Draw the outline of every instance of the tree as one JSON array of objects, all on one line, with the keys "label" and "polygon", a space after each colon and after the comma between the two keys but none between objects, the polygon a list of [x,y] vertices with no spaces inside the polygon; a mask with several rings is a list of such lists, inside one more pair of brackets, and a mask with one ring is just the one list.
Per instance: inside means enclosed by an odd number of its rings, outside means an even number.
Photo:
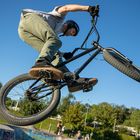
[{"label": "tree", "polygon": [[125,124],[129,124],[128,125],[136,128],[139,133],[140,127],[140,110],[136,110],[133,112],[132,113],[130,117],[130,119],[125,121]]},{"label": "tree", "polygon": [[74,103],[75,97],[71,94],[69,94],[69,95],[63,98],[58,107],[58,110],[57,110],[60,115],[62,115],[64,111],[65,112],[67,110],[70,105]]},{"label": "tree", "polygon": [[130,109],[126,108],[124,105],[120,106],[114,105],[116,106],[113,106],[114,111],[116,118],[117,125],[118,124],[122,124],[124,121],[130,117],[131,113]]},{"label": "tree", "polygon": [[83,114],[81,110],[81,106],[80,103],[76,103],[72,105],[71,104],[63,114],[62,120],[64,124],[70,127],[71,129],[76,130],[81,129],[84,122],[84,119],[82,114]]},{"label": "tree", "polygon": [[106,103],[102,103],[98,105],[94,105],[93,104],[92,109],[93,118],[96,118],[96,121],[101,123],[104,128],[112,128],[113,124],[114,126],[114,121],[116,117],[112,106],[110,104]]},{"label": "tree", "polygon": [[84,115],[85,121],[85,125],[91,126],[91,125],[94,120],[93,115],[91,110],[91,106],[89,104],[85,104],[84,106],[83,104],[83,109],[82,110]]},{"label": "tree", "polygon": [[31,101],[25,98],[26,99],[21,99],[19,102],[20,109],[20,113],[24,115],[31,115],[37,113],[44,108],[45,104],[46,103],[42,101],[40,102],[34,101],[36,102],[31,102]]},{"label": "tree", "polygon": [[12,107],[16,105],[17,101],[15,100],[11,100],[10,96],[9,98],[8,96],[6,99],[6,106],[8,107]]}]

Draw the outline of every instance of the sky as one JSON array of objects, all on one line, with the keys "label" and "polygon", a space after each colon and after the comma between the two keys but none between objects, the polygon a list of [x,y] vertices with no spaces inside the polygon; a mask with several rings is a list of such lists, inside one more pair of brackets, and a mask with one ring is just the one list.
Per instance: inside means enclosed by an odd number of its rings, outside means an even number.
[{"label": "sky", "polygon": [[[52,10],[55,6],[60,5],[70,4],[93,5],[100,5],[100,10],[98,22],[97,27],[99,31],[101,38],[99,42],[101,46],[106,47],[113,47],[115,48],[132,60],[134,64],[140,67],[140,13],[140,0],[82,0],[84,1],[78,0],[25,0],[18,1],[16,0],[1,0],[0,9],[0,50],[0,81],[3,85],[7,82],[14,77],[24,73],[27,73],[37,58],[38,54],[32,47],[26,44],[19,38],[17,30],[20,19],[20,14],[22,9],[27,8],[31,9],[44,11],[48,12]],[[131,107],[140,108],[140,83],[137,82],[126,76],[120,72],[104,61],[102,55],[100,55],[94,60],[92,61],[80,75],[82,77],[96,77],[98,80],[98,84],[94,87],[92,91],[87,93],[83,93],[82,91],[74,93],[76,100],[82,103],[97,104],[104,102],[117,105],[124,105],[127,107]],[[67,52],[72,51],[75,47],[79,47],[81,45],[89,30],[91,25],[91,18],[88,12],[69,12],[65,20],[70,19],[75,20],[79,24],[80,28],[80,34],[76,37],[65,37],[61,38],[63,44],[60,50]],[[79,67],[90,55],[88,55],[74,62],[69,65],[67,65],[70,70],[73,71]],[[85,47],[91,47],[91,43],[94,38],[95,40],[95,35],[93,35],[86,44]],[[62,96],[68,93],[67,87],[62,90]]]}]

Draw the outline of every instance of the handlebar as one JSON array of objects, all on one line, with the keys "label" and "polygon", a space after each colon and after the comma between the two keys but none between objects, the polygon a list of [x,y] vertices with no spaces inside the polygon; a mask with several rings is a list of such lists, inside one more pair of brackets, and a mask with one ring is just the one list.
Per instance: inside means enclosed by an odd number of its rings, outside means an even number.
[{"label": "handlebar", "polygon": [[94,32],[96,33],[97,37],[96,41],[94,41],[98,43],[100,39],[100,35],[96,27],[96,25],[99,15],[99,5],[96,5],[94,11],[93,10],[93,15],[91,15],[92,17],[92,24],[93,24],[91,28],[93,31]]},{"label": "handlebar", "polygon": [[95,17],[98,17],[99,15],[99,5],[96,5],[94,10],[92,14],[91,15],[94,21]]},{"label": "handlebar", "polygon": [[92,16],[92,24],[93,24],[90,30],[82,44],[80,48],[75,48],[72,52],[73,56],[74,54],[74,53],[78,51],[79,49],[83,49],[84,44],[85,44],[89,37],[93,32],[95,32],[97,36],[97,38],[95,42],[97,42],[98,43],[100,39],[100,36],[96,27],[97,20],[99,16],[99,5],[96,5],[94,11],[91,11],[93,12],[89,14]]}]

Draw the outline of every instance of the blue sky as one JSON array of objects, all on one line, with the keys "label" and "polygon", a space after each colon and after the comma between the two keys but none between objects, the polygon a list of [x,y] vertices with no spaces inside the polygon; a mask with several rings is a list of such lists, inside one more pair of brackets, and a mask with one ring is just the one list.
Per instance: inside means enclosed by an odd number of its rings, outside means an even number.
[{"label": "blue sky", "polygon": [[[18,25],[20,18],[20,13],[23,8],[28,8],[45,11],[49,11],[53,9],[54,6],[68,4],[72,4],[93,5],[100,4],[100,15],[97,26],[99,30],[101,37],[100,44],[104,47],[113,47],[125,54],[128,58],[132,59],[137,66],[140,66],[140,13],[140,0],[88,0],[84,1],[78,0],[66,0],[68,1],[60,0],[23,0],[21,1],[13,0],[9,2],[9,0],[1,0],[0,9],[0,46],[1,50],[0,59],[0,81],[4,84],[10,79],[20,74],[28,72],[28,71],[33,64],[38,55],[36,51],[26,44],[20,40],[17,31]],[[122,74],[104,61],[102,56],[100,54],[81,74],[81,76],[86,77],[97,77],[99,81],[98,83],[91,92],[87,93],[78,92],[74,94],[77,100],[83,103],[97,104],[102,102],[106,102],[115,104],[120,105],[124,105],[127,107],[133,107],[140,108],[140,83],[133,80]],[[63,45],[61,49],[63,51],[72,51],[76,47],[80,46],[90,27],[90,15],[86,12],[72,12],[67,15],[66,19],[72,19],[76,21],[79,25],[81,29],[79,35],[76,37],[63,37],[62,39]],[[67,66],[72,70],[78,68],[79,64],[83,62],[89,56],[87,56]],[[90,38],[86,45],[90,47],[91,42],[93,38]],[[67,89],[65,89],[61,92],[68,93]]]}]

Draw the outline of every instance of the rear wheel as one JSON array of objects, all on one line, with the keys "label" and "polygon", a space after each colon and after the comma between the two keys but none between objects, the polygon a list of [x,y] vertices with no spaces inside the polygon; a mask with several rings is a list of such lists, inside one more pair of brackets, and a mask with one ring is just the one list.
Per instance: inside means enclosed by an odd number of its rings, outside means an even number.
[{"label": "rear wheel", "polygon": [[41,121],[50,115],[52,111],[56,108],[60,100],[60,92],[59,88],[56,87],[58,86],[50,86],[46,83],[44,79],[37,81],[37,79],[33,78],[27,74],[23,74],[11,80],[1,89],[0,98],[0,110],[1,114],[8,122],[9,123],[22,126],[25,125],[29,125],[37,123]]},{"label": "rear wheel", "polygon": [[128,60],[124,59],[125,58],[114,51],[111,51],[104,49],[103,54],[105,60],[110,64],[117,69],[131,78],[139,82],[140,82],[140,69],[133,65],[131,61],[126,61]]}]

